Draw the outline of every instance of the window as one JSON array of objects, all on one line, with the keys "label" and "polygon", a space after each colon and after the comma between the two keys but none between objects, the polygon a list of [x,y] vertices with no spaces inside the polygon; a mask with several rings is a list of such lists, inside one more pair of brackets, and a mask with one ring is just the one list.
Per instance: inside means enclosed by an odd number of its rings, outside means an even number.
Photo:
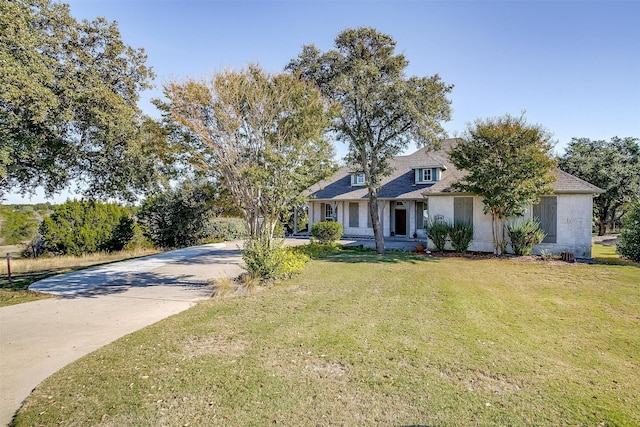
[{"label": "window", "polygon": [[454,197],[454,222],[465,222],[469,224],[473,224],[473,197]]},{"label": "window", "polygon": [[545,196],[541,198],[539,203],[533,206],[533,218],[539,220],[541,229],[547,234],[542,242],[543,243],[557,243],[557,196]]},{"label": "window", "polygon": [[428,202],[416,202],[416,229],[423,229],[428,223]]},{"label": "window", "polygon": [[364,173],[361,173],[357,174],[352,174],[351,177],[352,185],[364,185],[365,183],[365,177]]},{"label": "window", "polygon": [[327,221],[334,221],[335,219],[333,206],[331,204],[327,203],[326,205],[325,203],[324,216],[324,220]]},{"label": "window", "polygon": [[359,203],[355,202],[350,202],[349,205],[349,227],[355,228],[359,228]]},{"label": "window", "polygon": [[430,183],[434,182],[438,180],[438,168],[420,168],[416,170],[416,183]]}]

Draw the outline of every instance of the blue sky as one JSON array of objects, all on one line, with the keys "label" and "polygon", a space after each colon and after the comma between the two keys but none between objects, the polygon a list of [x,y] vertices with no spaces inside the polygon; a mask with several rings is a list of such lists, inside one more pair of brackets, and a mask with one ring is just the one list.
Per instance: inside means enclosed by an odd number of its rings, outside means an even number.
[{"label": "blue sky", "polygon": [[[368,25],[390,35],[397,41],[397,51],[403,53],[410,62],[407,74],[422,76],[437,74],[447,83],[455,86],[451,95],[454,119],[444,125],[451,136],[463,131],[466,125],[476,119],[509,113],[516,116],[525,109],[528,122],[541,124],[554,134],[559,155],[573,136],[607,140],[614,136],[640,137],[640,1],[349,1],[264,1],[69,0],[72,16],[82,20],[102,16],[118,23],[124,42],[134,47],[144,47],[157,76],[155,89],[144,94],[140,107],[149,115],[158,116],[149,99],[161,96],[161,84],[171,79],[207,77],[226,68],[240,68],[250,63],[258,63],[269,72],[278,72],[308,44],[314,44],[321,50],[331,49],[336,35],[344,29]],[[10,194],[7,203],[30,203],[45,200],[41,195],[30,198]],[[338,145],[337,152],[343,155],[345,147]],[[66,192],[55,200],[65,200]]]}]

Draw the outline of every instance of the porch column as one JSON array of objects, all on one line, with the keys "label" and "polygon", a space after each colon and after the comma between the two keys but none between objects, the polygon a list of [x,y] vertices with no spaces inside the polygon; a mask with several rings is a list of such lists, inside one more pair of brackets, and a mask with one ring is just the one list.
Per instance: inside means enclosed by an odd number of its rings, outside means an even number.
[{"label": "porch column", "polygon": [[405,210],[405,235],[408,241],[411,237],[412,237],[410,233],[411,223],[411,212],[409,208],[410,204],[408,201],[403,201],[401,202]]}]

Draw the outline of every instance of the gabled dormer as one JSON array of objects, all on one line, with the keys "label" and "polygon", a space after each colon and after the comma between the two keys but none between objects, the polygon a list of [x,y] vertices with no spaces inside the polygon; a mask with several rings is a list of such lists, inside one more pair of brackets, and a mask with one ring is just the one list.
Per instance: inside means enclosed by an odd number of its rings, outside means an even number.
[{"label": "gabled dormer", "polygon": [[364,186],[365,184],[365,173],[353,172],[351,174],[351,186]]},{"label": "gabled dormer", "polygon": [[414,171],[414,180],[415,184],[432,184],[440,180],[442,175],[442,172],[446,170],[446,166],[443,164],[439,164],[435,165],[428,165],[411,167]]}]

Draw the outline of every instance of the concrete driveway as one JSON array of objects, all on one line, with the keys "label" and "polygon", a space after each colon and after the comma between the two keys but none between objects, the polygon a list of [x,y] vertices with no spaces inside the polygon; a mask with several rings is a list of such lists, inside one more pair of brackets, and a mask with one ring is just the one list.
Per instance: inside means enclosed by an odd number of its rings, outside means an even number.
[{"label": "concrete driveway", "polygon": [[0,308],[0,425],[7,425],[23,401],[39,383],[66,365],[95,350],[123,336],[191,307],[198,301],[211,297],[212,289],[206,285],[209,280],[220,277],[236,277],[243,271],[238,246],[241,242],[230,242],[225,244],[213,244],[184,249],[84,270],[43,280],[30,286],[31,290],[59,295],[58,298],[33,302]]}]

